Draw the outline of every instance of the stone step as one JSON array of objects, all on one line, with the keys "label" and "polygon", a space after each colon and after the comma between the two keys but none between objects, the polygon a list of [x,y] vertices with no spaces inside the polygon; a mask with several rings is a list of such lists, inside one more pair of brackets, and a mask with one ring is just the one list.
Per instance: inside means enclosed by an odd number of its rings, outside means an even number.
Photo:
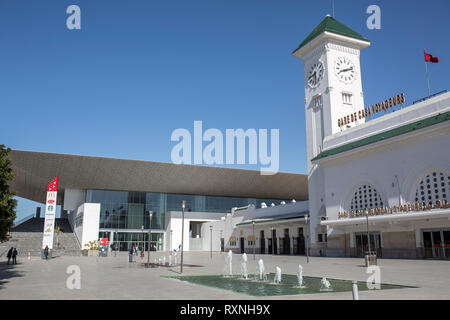
[{"label": "stone step", "polygon": [[[29,252],[31,256],[40,256],[43,237],[43,232],[11,232],[9,240],[1,244],[1,248],[2,252],[13,246],[17,249],[19,257],[26,257]],[[77,256],[81,254],[79,246],[75,236],[73,233],[66,232],[54,236],[54,254],[61,255],[73,256],[73,255]]]}]

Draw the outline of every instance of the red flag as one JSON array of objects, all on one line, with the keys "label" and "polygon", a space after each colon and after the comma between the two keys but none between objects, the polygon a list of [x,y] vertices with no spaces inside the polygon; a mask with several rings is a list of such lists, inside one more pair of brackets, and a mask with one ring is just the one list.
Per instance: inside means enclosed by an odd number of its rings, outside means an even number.
[{"label": "red flag", "polygon": [[425,61],[428,62],[437,63],[439,62],[439,58],[438,57],[434,57],[430,54],[426,53],[424,49],[424,51]]},{"label": "red flag", "polygon": [[58,185],[58,176],[56,176],[56,178],[51,181],[47,188],[47,192],[53,191],[57,191]]}]

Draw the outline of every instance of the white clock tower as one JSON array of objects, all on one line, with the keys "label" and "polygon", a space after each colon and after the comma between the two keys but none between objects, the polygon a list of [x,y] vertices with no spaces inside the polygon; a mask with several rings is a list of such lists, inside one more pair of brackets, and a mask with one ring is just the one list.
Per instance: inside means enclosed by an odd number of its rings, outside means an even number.
[{"label": "white clock tower", "polygon": [[311,160],[321,153],[323,149],[323,142],[327,137],[346,129],[364,122],[364,117],[355,121],[343,121],[346,117],[364,108],[364,103],[361,79],[360,60],[360,51],[370,45],[371,42],[327,14],[325,18],[299,46],[292,54],[296,57],[301,58],[304,64],[305,102],[306,135],[307,143],[309,204],[310,214],[311,249],[313,254],[318,254],[323,244],[318,243],[318,238],[325,239],[326,228],[320,227],[320,220],[322,216],[326,216],[325,203],[325,194],[322,168],[312,164]]}]

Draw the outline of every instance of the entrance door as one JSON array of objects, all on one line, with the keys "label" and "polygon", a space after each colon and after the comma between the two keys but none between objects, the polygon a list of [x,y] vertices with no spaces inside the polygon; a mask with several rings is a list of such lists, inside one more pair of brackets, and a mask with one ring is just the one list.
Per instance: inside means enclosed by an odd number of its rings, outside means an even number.
[{"label": "entrance door", "polygon": [[[355,234],[356,238],[356,242],[357,256],[360,257],[364,257],[365,254],[369,249],[367,238],[367,234],[365,233],[361,233],[363,234]],[[377,257],[380,258],[382,257],[381,239],[381,235],[378,233],[369,233],[371,250],[376,252]]]},{"label": "entrance door", "polygon": [[305,253],[305,240],[304,236],[303,229],[301,226],[299,229],[298,227],[298,237],[295,238],[296,241],[295,241],[297,249],[295,252],[297,254],[304,255]]},{"label": "entrance door", "polygon": [[447,230],[442,232],[443,236],[443,240],[444,248],[445,257],[448,259],[450,259],[450,230]]},{"label": "entrance door", "polygon": [[285,229],[284,232],[284,236],[283,243],[284,241],[283,248],[284,249],[283,252],[285,254],[291,254],[290,241],[289,233],[289,229]]},{"label": "entrance door", "polygon": [[245,246],[244,248],[245,243],[245,239],[246,238],[242,237],[240,239],[240,245],[241,253],[245,253],[244,252]]},{"label": "entrance door", "polygon": [[221,252],[224,252],[224,238],[221,238]]},{"label": "entrance door", "polygon": [[433,251],[434,251],[433,254],[434,257],[439,259],[444,257],[444,253],[442,243],[442,236],[440,231],[434,231],[430,233],[432,233]]},{"label": "entrance door", "polygon": [[276,230],[274,230],[276,229],[272,230],[272,252],[273,254],[277,254],[277,245]]},{"label": "entrance door", "polygon": [[262,229],[260,232],[260,252],[261,254],[265,254],[265,243],[264,232]]},{"label": "entrance door", "polygon": [[305,253],[305,241],[304,236],[303,234],[296,238],[297,242],[297,254],[304,255]]},{"label": "entrance door", "polygon": [[446,259],[450,259],[450,230],[437,230],[435,231],[429,231],[423,232],[424,248],[424,257],[427,258]]},{"label": "entrance door", "polygon": [[272,243],[272,239],[270,238],[268,238],[268,254],[272,254],[272,247],[273,249]]},{"label": "entrance door", "polygon": [[277,244],[277,240],[278,239],[274,238],[272,240],[272,250],[273,252],[271,253],[275,254],[279,254],[277,253],[278,251]]}]

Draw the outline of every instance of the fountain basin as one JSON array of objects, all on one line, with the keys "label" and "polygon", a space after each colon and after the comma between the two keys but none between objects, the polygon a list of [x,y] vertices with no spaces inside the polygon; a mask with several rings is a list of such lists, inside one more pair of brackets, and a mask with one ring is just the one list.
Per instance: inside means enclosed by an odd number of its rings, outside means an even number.
[{"label": "fountain basin", "polygon": [[[256,280],[257,275],[253,274],[249,274],[248,279],[244,279],[239,276],[205,275],[191,276],[165,276],[165,278],[170,278],[200,285],[228,290],[253,296],[270,296],[287,295],[308,294],[338,292],[352,292],[352,281],[346,280],[326,278],[330,283],[330,288],[326,290],[321,290],[321,277],[313,277],[303,276],[303,285],[306,287],[300,288],[298,284],[298,279],[296,275],[282,274],[280,285],[273,282],[275,274],[269,273],[266,281],[262,281]],[[400,289],[405,288],[414,288],[414,287],[390,284],[381,284],[381,288],[372,290]],[[365,282],[358,282],[358,291],[369,291]]]}]

